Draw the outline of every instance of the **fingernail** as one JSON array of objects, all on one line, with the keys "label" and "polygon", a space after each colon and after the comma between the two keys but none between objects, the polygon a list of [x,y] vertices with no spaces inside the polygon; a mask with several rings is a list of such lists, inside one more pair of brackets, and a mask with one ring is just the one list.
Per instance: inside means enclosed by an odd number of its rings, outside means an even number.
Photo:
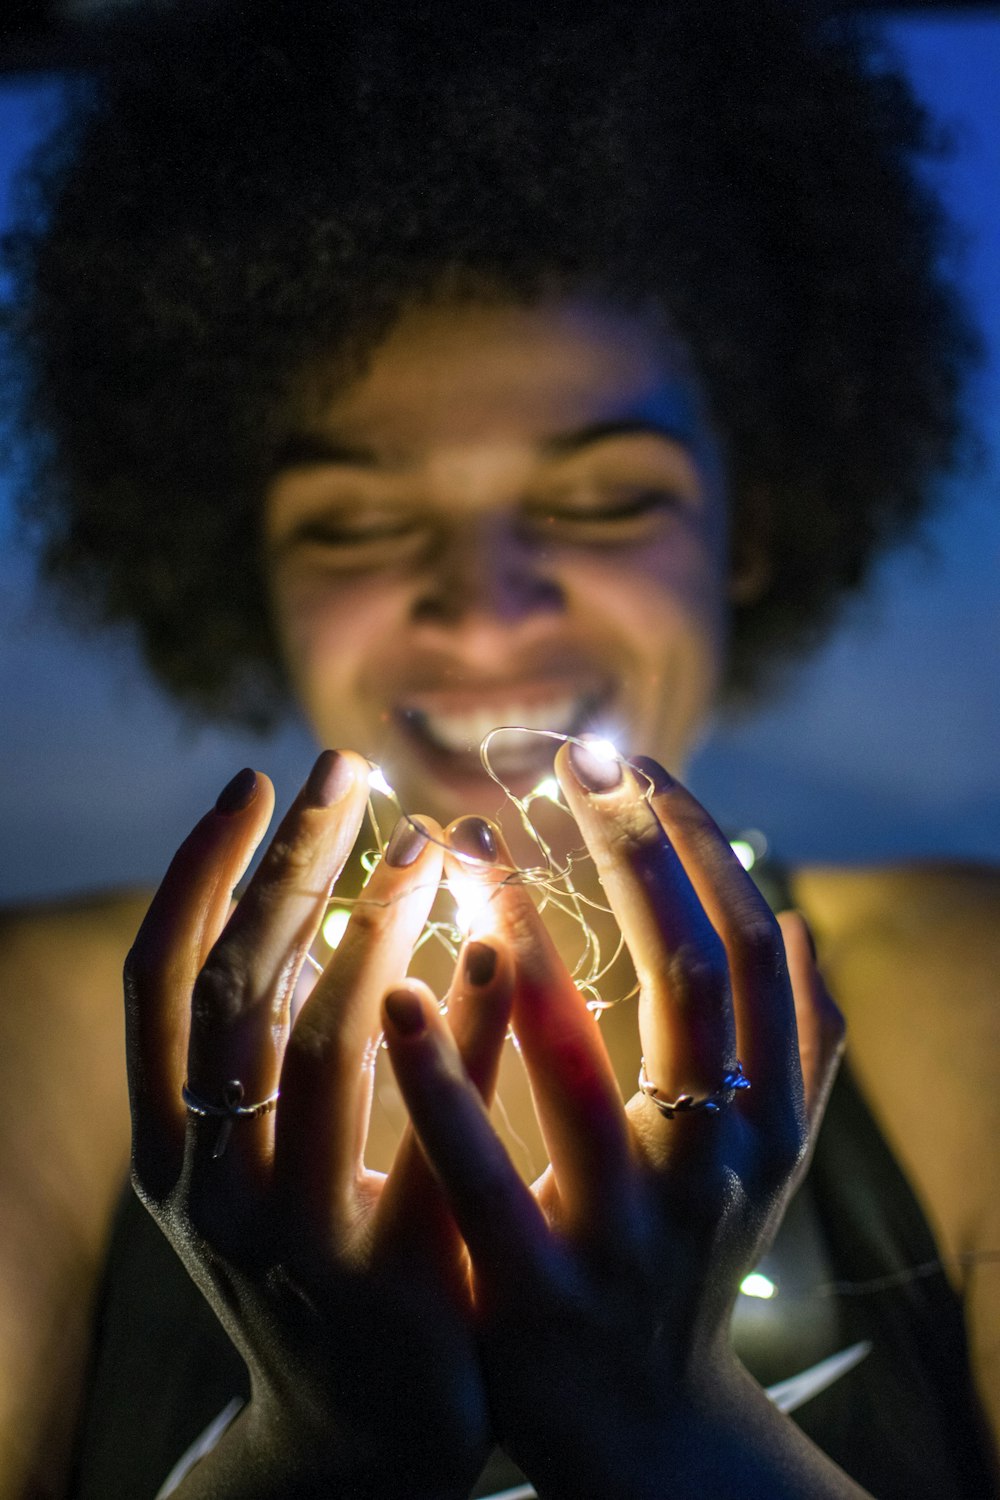
[{"label": "fingernail", "polygon": [[496,841],[492,827],[485,819],[475,816],[466,816],[452,828],[449,835],[450,846],[458,852],[486,861],[495,861],[498,853]]},{"label": "fingernail", "polygon": [[490,945],[479,941],[470,943],[466,951],[465,962],[465,974],[470,983],[477,986],[484,986],[493,979],[497,966],[497,951]]},{"label": "fingernail", "polygon": [[426,1029],[426,1021],[420,1001],[413,993],[405,990],[394,990],[387,995],[384,1002],[385,1012],[394,1029],[402,1036],[410,1037],[418,1035]]},{"label": "fingernail", "polygon": [[404,815],[397,822],[386,847],[385,856],[386,863],[392,867],[403,868],[412,865],[428,842],[427,834],[416,818],[410,818]]},{"label": "fingernail", "polygon": [[620,760],[598,756],[584,744],[574,742],[570,744],[569,758],[574,774],[584,790],[593,793],[600,793],[609,791],[620,785],[622,778],[622,769]]},{"label": "fingernail", "polygon": [[347,791],[353,780],[353,772],[349,761],[336,750],[326,749],[319,755],[308,777],[305,788],[305,801],[310,807],[325,808],[334,805]]},{"label": "fingernail", "polygon": [[253,768],[244,768],[231,779],[218,796],[215,806],[216,812],[224,814],[235,814],[247,808],[254,799],[258,789],[258,778]]},{"label": "fingernail", "polygon": [[631,766],[647,778],[651,784],[652,795],[657,795],[666,791],[677,784],[675,780],[657,761],[650,757],[640,755],[631,759]]}]

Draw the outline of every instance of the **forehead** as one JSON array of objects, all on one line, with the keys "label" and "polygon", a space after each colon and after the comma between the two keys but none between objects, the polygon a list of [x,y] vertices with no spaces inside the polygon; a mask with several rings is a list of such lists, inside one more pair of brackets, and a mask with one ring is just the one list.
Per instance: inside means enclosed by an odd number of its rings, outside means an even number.
[{"label": "forehead", "polygon": [[695,448],[705,433],[704,405],[682,348],[655,320],[582,301],[560,301],[531,306],[471,303],[442,303],[408,309],[375,351],[364,373],[315,417],[318,428],[350,445],[405,459],[435,446],[459,446],[484,440],[539,444],[597,421],[649,421]]}]

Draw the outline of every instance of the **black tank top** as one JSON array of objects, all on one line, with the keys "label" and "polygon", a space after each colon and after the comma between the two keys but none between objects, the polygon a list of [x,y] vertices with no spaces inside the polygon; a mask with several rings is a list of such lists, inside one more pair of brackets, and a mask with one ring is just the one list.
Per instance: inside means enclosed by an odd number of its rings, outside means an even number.
[{"label": "black tank top", "polygon": [[[961,1308],[940,1265],[928,1226],[847,1070],[841,1070],[808,1175],[760,1271],[777,1291],[769,1300],[740,1295],[733,1333],[742,1360],[765,1386],[784,1381],[847,1349],[858,1362],[792,1414],[812,1439],[878,1500],[987,1500],[997,1493],[991,1446],[972,1384]],[[179,1458],[234,1396],[248,1397],[248,1383],[242,1362],[160,1232],[130,1192],[119,1208],[97,1312],[88,1397],[81,1427],[72,1495],[79,1500],[152,1500]],[[498,1452],[473,1493],[487,1495],[523,1482],[518,1470]]]},{"label": "black tank top", "polygon": [[[1000,1500],[996,1452],[972,1382],[963,1314],[919,1205],[845,1064],[834,1086],[807,1178],[790,1204],[775,1241],[758,1268],[767,1298],[740,1293],[733,1319],[733,1342],[745,1367],[775,1394],[818,1366],[828,1382],[790,1413],[805,1434],[878,1500]],[[168,1244],[130,1190],[119,1206],[96,1313],[89,1384],[78,1440],[71,1500],[152,1500],[180,1458],[233,1400],[250,1398],[244,1364]],[[469,1498],[476,1500],[525,1484],[522,1471],[497,1449]],[[750,873],[775,911],[792,905],[783,868],[772,860],[758,860]]]}]

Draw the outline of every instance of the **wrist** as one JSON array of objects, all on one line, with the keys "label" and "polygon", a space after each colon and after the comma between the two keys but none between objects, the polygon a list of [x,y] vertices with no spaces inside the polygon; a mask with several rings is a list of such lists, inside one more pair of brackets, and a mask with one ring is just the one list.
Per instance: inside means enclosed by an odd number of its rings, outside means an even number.
[{"label": "wrist", "polygon": [[665,1395],[663,1409],[646,1422],[635,1423],[633,1409],[625,1426],[615,1433],[613,1423],[594,1423],[588,1439],[570,1453],[549,1452],[532,1469],[524,1468],[542,1500],[661,1500],[665,1493],[710,1497],[714,1500],[860,1500],[866,1493],[805,1437],[796,1424],[776,1410],[765,1393],[732,1355],[726,1355],[692,1380],[672,1387]]},{"label": "wrist", "polygon": [[196,1464],[173,1495],[178,1500],[465,1500],[475,1476],[458,1478],[423,1467],[424,1472],[415,1472],[414,1455],[401,1454],[395,1463],[385,1444],[364,1444],[335,1439],[326,1425],[308,1433],[258,1400],[245,1407],[210,1452]]}]

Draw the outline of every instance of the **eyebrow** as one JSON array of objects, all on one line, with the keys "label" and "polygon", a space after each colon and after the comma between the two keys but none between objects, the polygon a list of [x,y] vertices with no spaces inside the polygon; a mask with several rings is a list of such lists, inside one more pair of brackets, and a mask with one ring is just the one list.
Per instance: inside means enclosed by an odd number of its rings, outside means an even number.
[{"label": "eyebrow", "polygon": [[[301,432],[290,435],[279,449],[274,461],[274,471],[325,466],[339,466],[374,470],[398,466],[396,460],[390,461],[374,450],[344,443],[320,433]],[[589,447],[608,440],[625,437],[650,436],[686,446],[691,445],[691,434],[686,424],[635,418],[593,422],[579,429],[545,439],[539,446],[544,457],[566,458],[577,454]]]},{"label": "eyebrow", "polygon": [[691,442],[691,433],[684,424],[636,418],[611,420],[589,424],[573,432],[558,435],[545,441],[541,446],[544,455],[554,457],[566,457],[574,455],[590,446],[613,438],[639,436],[649,436],[688,446]]}]

